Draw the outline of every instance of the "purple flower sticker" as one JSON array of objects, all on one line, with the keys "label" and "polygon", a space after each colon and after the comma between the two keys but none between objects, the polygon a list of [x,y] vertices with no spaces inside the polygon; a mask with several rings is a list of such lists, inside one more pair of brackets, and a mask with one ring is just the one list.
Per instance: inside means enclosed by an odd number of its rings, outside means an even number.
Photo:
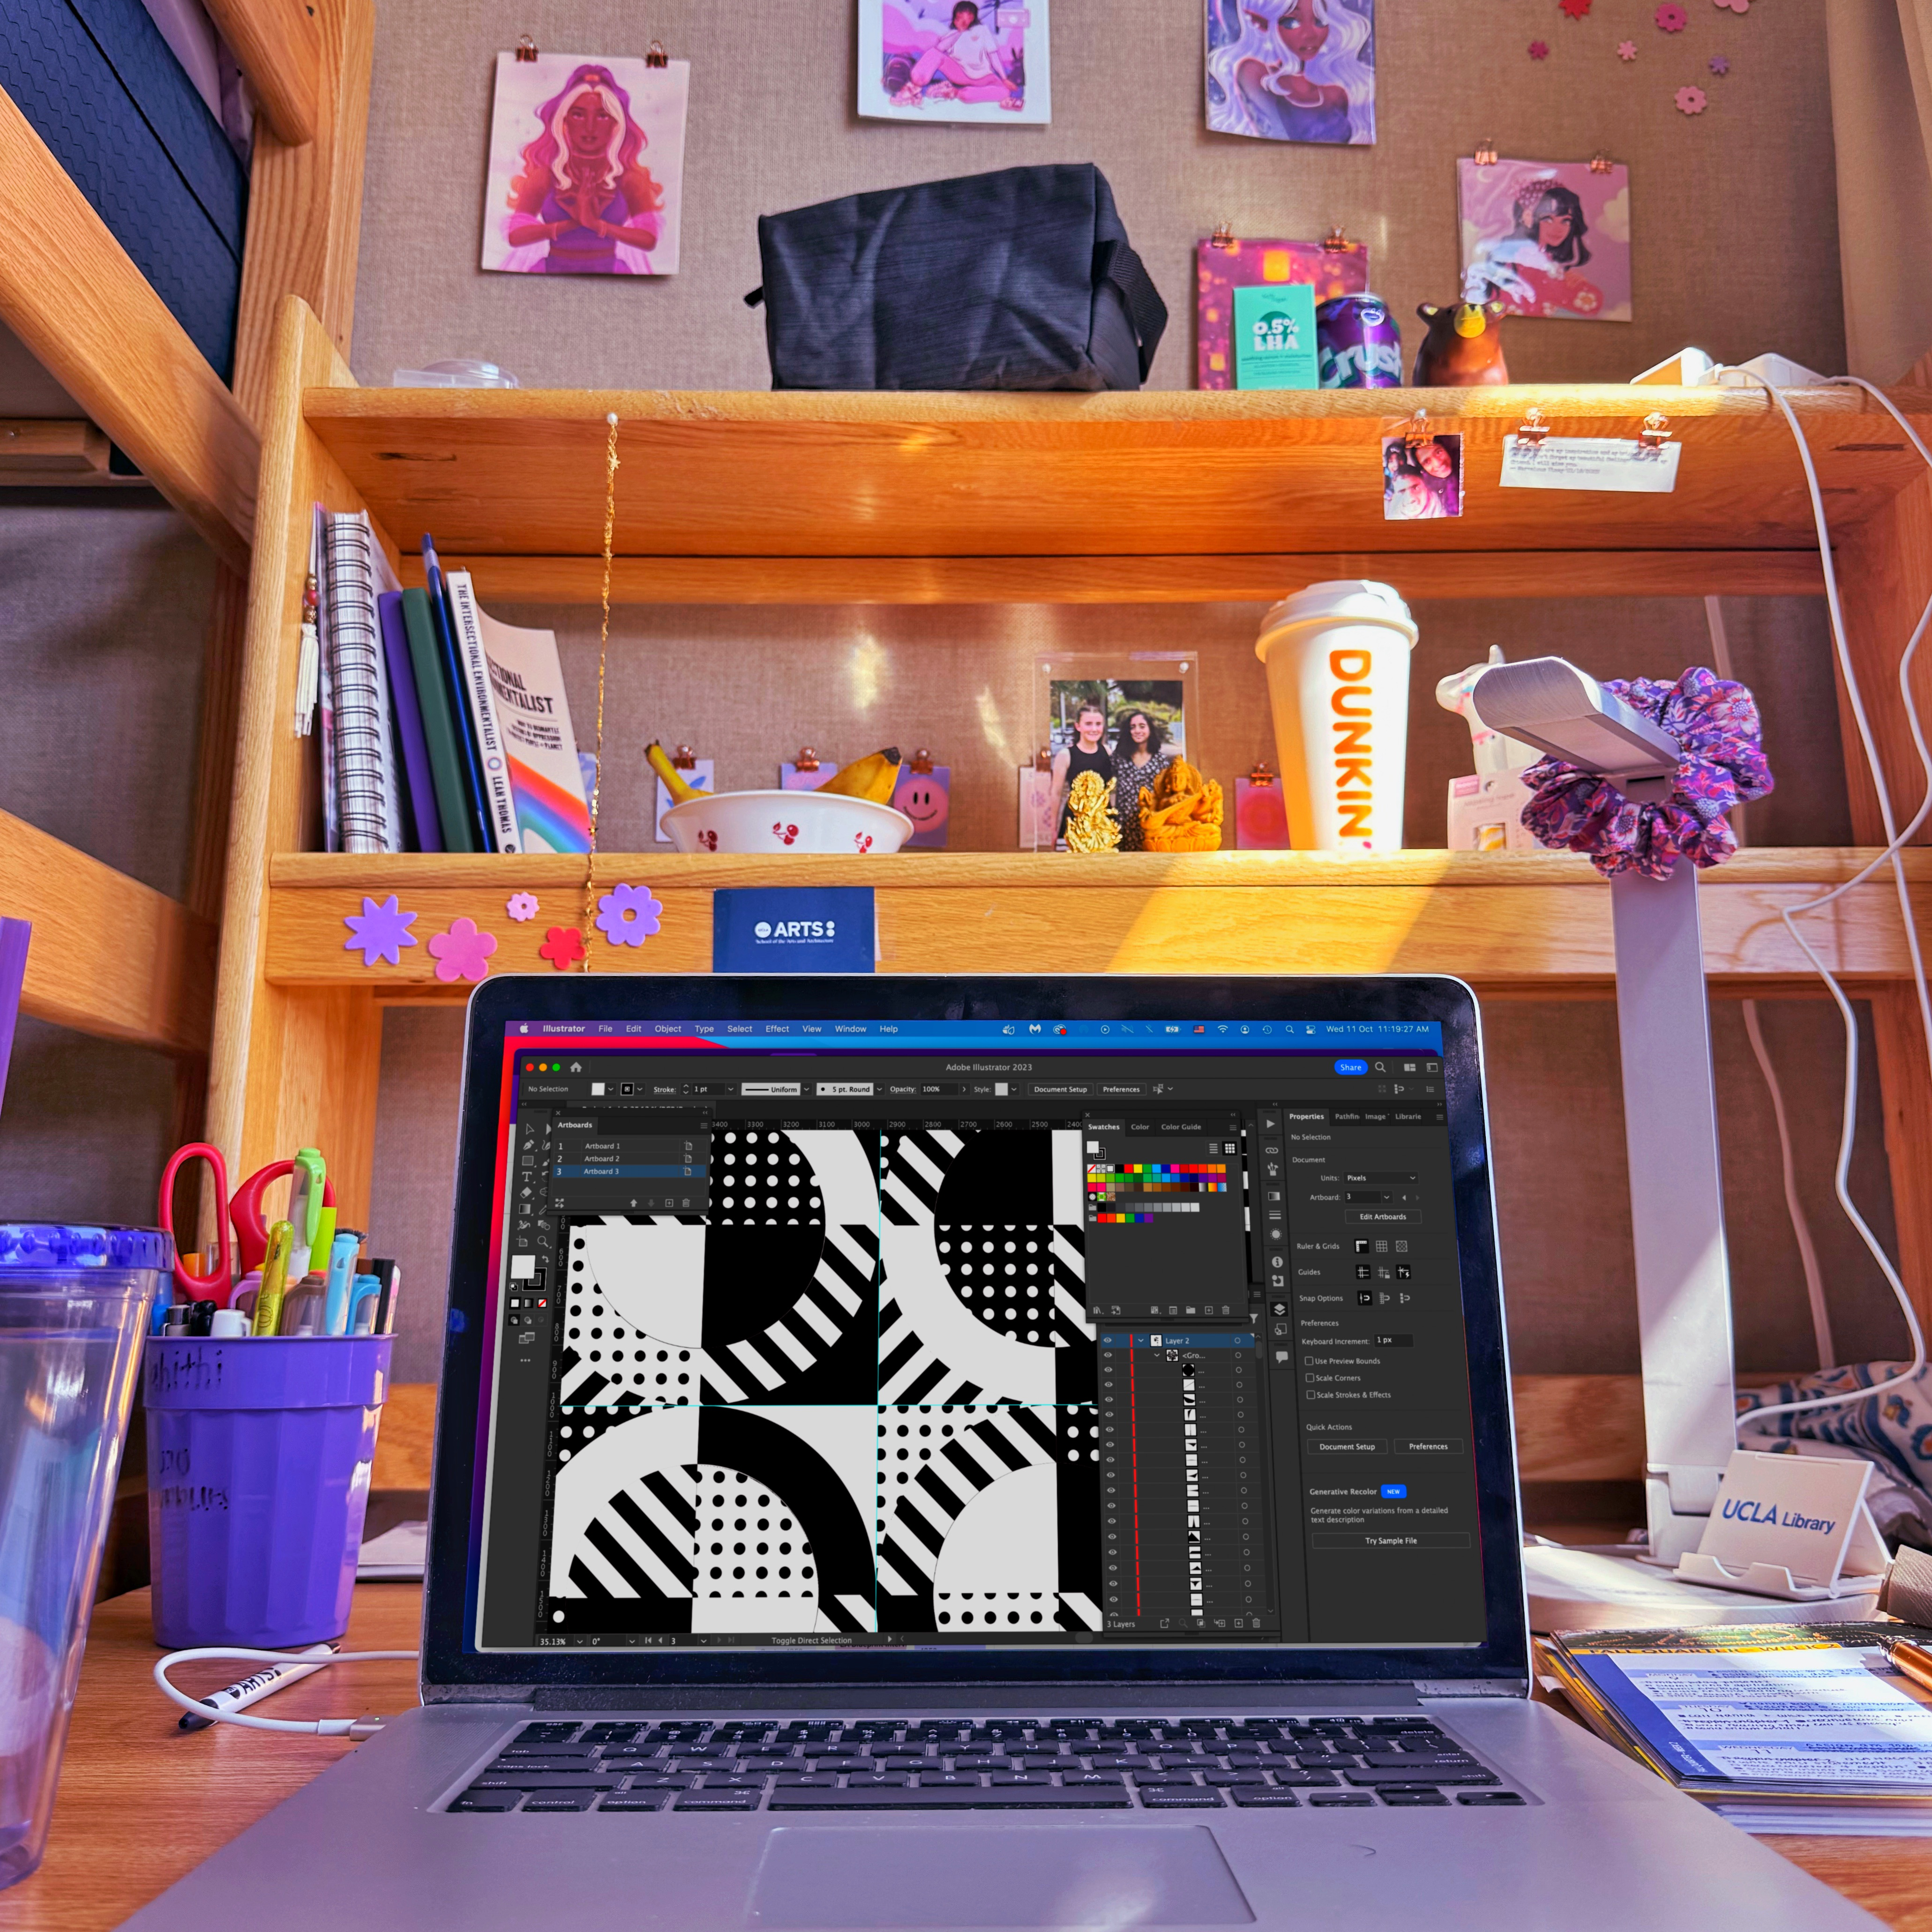
[{"label": "purple flower sticker", "polygon": [[415,911],[400,911],[397,895],[392,894],[380,905],[368,896],[362,898],[362,914],[347,916],[344,921],[353,936],[344,942],[344,950],[362,950],[365,968],[373,967],[379,960],[392,965],[399,964],[399,948],[416,946],[419,942],[409,929],[418,916]]},{"label": "purple flower sticker", "polygon": [[443,982],[452,982],[459,978],[479,982],[488,974],[489,958],[497,950],[497,942],[494,934],[479,932],[473,920],[464,916],[455,920],[446,933],[434,937],[428,941],[428,951],[437,961],[436,977]]},{"label": "purple flower sticker", "polygon": [[518,922],[525,922],[534,918],[539,910],[539,903],[535,896],[527,892],[520,892],[511,895],[506,903],[506,912],[509,918]]},{"label": "purple flower sticker", "polygon": [[648,888],[620,884],[599,899],[599,912],[595,923],[610,944],[635,947],[660,931],[662,906]]}]

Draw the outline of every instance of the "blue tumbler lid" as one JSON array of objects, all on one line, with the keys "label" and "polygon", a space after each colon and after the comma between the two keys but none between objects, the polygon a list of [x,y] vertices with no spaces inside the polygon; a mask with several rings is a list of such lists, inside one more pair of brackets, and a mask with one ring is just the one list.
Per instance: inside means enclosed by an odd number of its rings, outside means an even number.
[{"label": "blue tumbler lid", "polygon": [[4,1285],[5,1270],[89,1269],[159,1270],[172,1266],[175,1252],[171,1237],[163,1231],[134,1227],[0,1222],[0,1285]]}]

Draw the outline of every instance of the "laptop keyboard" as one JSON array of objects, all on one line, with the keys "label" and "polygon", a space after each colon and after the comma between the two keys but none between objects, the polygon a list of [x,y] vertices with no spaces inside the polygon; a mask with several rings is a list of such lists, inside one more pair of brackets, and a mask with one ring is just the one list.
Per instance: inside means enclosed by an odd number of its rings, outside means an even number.
[{"label": "laptop keyboard", "polygon": [[1426,1718],[959,1719],[538,1722],[527,1725],[447,1808],[455,1812],[703,1812],[980,1810],[1207,1810],[1522,1805],[1524,1798]]}]

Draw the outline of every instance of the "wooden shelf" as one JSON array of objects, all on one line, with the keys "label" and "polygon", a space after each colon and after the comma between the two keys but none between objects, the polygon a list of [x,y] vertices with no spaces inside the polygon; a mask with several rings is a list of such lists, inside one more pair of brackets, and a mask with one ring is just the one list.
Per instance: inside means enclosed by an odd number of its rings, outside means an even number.
[{"label": "wooden shelf", "polygon": [[[498,938],[493,971],[551,972],[537,951],[551,926],[576,926],[590,935],[595,972],[705,972],[711,965],[711,893],[721,886],[867,884],[877,890],[882,970],[902,972],[1435,973],[1458,975],[1489,992],[1601,993],[1612,983],[1609,890],[1585,860],[1561,854],[1490,856],[1419,850],[1357,860],[1294,854],[1059,855],[914,853],[882,858],[599,854],[597,890],[620,881],[648,885],[663,903],[663,932],[635,950],[606,945],[585,916],[584,861],[565,857],[279,856],[270,862],[265,977],[281,987],[361,988],[386,997],[441,991],[425,944],[404,951],[399,966],[364,968],[342,922],[368,896],[398,895],[422,942],[466,916]],[[1750,851],[1702,879],[1706,965],[1720,991],[1813,992],[1817,985],[1779,916],[1856,872],[1868,853],[1806,848]],[[1849,983],[1892,982],[1909,973],[1894,887],[1881,878],[1851,892],[1811,922],[1813,944]],[[1907,855],[1920,920],[1932,920],[1932,850]],[[535,894],[541,910],[527,924],[509,920],[504,902],[518,891]]]},{"label": "wooden shelf", "polygon": [[[494,598],[594,596],[601,540],[607,414],[619,416],[615,593],[629,601],[1008,602],[1266,598],[1318,575],[1392,575],[1422,596],[1816,590],[1815,530],[1789,428],[1762,392],[1625,386],[1523,386],[1484,390],[1005,395],[411,391],[310,387],[302,398],[308,428],[404,551],[425,530]],[[1633,436],[1647,410],[1661,410],[1684,449],[1676,491],[1664,496],[1501,489],[1502,442],[1534,404],[1558,434]],[[1848,528],[1887,505],[1923,466],[1893,422],[1856,390],[1794,392],[1836,528]],[[1435,427],[1464,436],[1468,508],[1461,519],[1390,524],[1381,516],[1379,438],[1420,407]],[[1906,390],[1899,404],[1932,431],[1932,392]]]},{"label": "wooden shelf", "polygon": [[216,954],[215,927],[177,902],[119,872],[19,819],[0,812],[0,914],[31,921],[34,927],[22,998],[22,1010],[35,1017],[80,1031],[180,1054],[203,1054],[209,1050]]}]

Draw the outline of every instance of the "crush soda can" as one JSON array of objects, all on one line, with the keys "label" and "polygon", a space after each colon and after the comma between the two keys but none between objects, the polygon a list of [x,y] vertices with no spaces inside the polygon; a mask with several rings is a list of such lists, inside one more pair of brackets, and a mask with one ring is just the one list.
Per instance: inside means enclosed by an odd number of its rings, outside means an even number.
[{"label": "crush soda can", "polygon": [[1399,326],[1381,297],[1366,292],[1344,295],[1322,303],[1317,311],[1320,386],[1324,388],[1400,387],[1402,381],[1401,338]]}]

